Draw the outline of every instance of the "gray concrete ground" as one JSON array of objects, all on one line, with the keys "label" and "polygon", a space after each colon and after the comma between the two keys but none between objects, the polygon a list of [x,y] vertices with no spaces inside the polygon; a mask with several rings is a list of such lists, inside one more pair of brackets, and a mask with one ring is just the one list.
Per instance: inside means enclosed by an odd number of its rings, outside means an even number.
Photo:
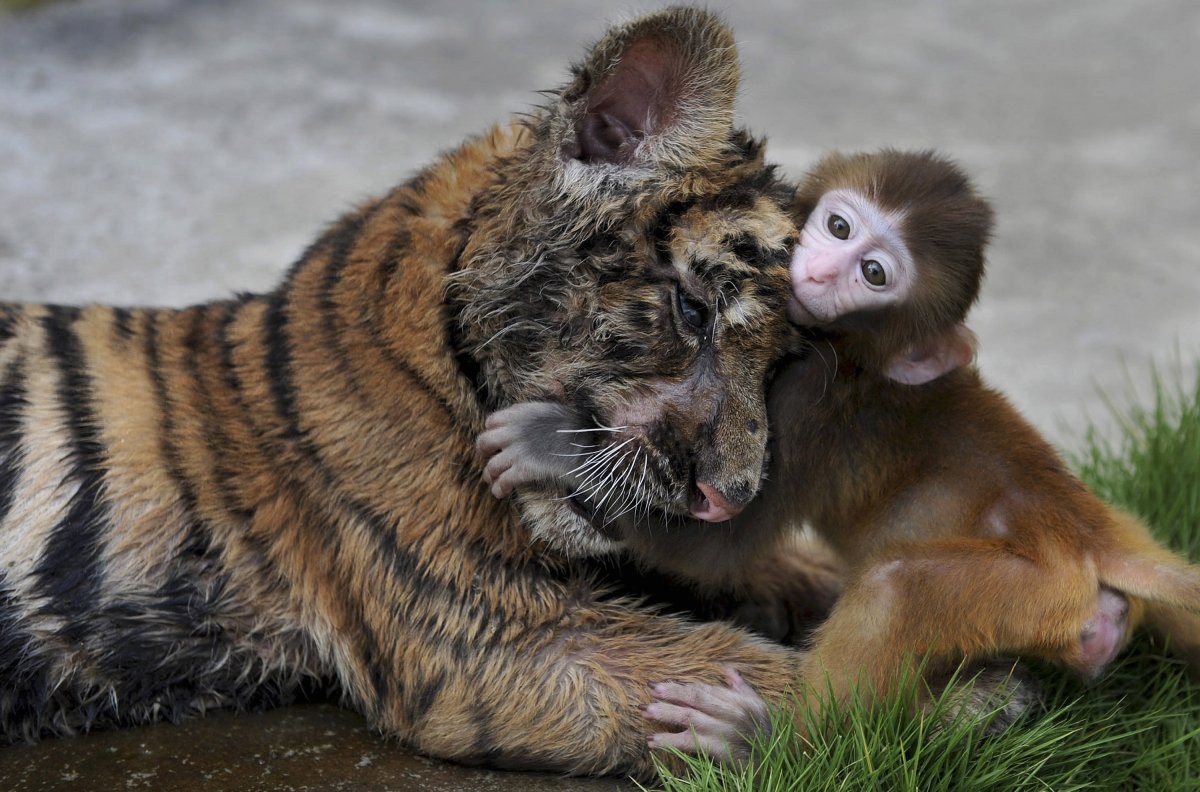
[{"label": "gray concrete ground", "polygon": [[[0,20],[0,299],[179,304],[270,286],[318,229],[357,199],[380,192],[465,135],[537,101],[534,90],[553,86],[617,11],[583,2],[320,0],[93,0],[60,3]],[[983,372],[1052,438],[1070,448],[1088,416],[1108,426],[1099,390],[1125,398],[1127,378],[1144,383],[1151,362],[1169,366],[1180,351],[1188,373],[1200,347],[1200,5],[1192,0],[1078,0],[951,3],[943,0],[744,0],[711,2],[737,29],[744,70],[742,117],[751,128],[770,137],[772,157],[796,173],[829,147],[936,146],[962,160],[995,203],[1000,220],[983,297],[974,315]]]}]

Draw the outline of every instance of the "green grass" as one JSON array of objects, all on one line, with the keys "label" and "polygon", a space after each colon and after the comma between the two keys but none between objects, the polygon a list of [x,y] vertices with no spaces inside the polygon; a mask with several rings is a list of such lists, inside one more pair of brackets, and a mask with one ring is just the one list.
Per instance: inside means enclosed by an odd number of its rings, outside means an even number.
[{"label": "green grass", "polygon": [[[1109,790],[1157,792],[1200,789],[1200,688],[1191,683],[1160,641],[1140,632],[1109,673],[1090,686],[1059,670],[1035,666],[1046,707],[999,735],[985,735],[977,722],[953,722],[943,726],[945,701],[923,717],[914,717],[901,705],[869,709],[854,703],[830,718],[841,726],[814,730],[819,735],[806,753],[782,721],[773,732],[781,736],[757,748],[762,761],[741,770],[719,769],[706,759],[690,759],[686,775],[666,777],[661,788],[667,792],[770,792],[774,790],[907,790],[960,792],[972,790]],[[1100,496],[1143,517],[1165,543],[1195,559],[1200,558],[1200,376],[1190,385],[1155,374],[1152,405],[1114,407],[1120,430],[1106,437],[1093,429],[1082,438],[1083,450],[1070,458],[1075,470]]]},{"label": "green grass", "polygon": [[41,5],[45,5],[55,0],[0,0],[0,11],[22,11],[31,9]]}]

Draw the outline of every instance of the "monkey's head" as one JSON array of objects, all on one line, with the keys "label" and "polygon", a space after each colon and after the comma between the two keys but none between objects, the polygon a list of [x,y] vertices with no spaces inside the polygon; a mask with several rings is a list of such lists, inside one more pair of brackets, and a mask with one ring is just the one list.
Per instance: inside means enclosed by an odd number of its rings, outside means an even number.
[{"label": "monkey's head", "polygon": [[962,322],[979,293],[984,270],[984,251],[993,227],[993,211],[956,164],[929,151],[903,152],[887,149],[875,153],[827,154],[808,174],[796,194],[791,210],[803,232],[791,265],[793,293],[788,312],[797,324],[819,327],[843,336],[858,363],[881,370],[888,361],[930,338],[944,336]]}]

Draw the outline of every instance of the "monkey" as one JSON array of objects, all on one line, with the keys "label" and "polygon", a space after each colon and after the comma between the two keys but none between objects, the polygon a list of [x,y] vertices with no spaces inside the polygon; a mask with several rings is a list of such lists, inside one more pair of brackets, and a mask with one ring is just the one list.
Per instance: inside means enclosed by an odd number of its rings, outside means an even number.
[{"label": "monkey", "polygon": [[[734,546],[742,529],[757,537],[807,524],[831,546],[846,568],[846,588],[813,636],[796,684],[800,699],[812,714],[858,690],[878,699],[895,692],[898,681],[920,661],[929,676],[963,661],[1008,653],[1050,660],[1094,679],[1111,662],[1140,622],[1167,634],[1194,674],[1200,669],[1200,570],[1158,544],[1141,521],[1099,500],[1070,472],[1058,454],[999,392],[987,386],[974,366],[975,340],[963,322],[980,289],[994,213],[956,164],[930,152],[828,154],[804,178],[791,207],[802,233],[791,262],[790,319],[808,330],[809,350],[782,363],[768,393],[772,459],[769,482],[741,514],[731,515],[724,546],[703,550],[709,556]],[[767,726],[765,704],[732,668],[725,687],[661,682],[644,714],[671,729],[651,736],[651,746],[698,750],[731,762],[747,756],[744,735]],[[498,497],[538,476],[591,474],[588,467],[565,464],[581,451],[567,447],[587,422],[554,406],[526,404],[493,417],[479,447],[491,455],[485,477]],[[641,553],[651,557],[686,553],[687,527],[665,531],[637,524],[622,531],[641,538]]]}]

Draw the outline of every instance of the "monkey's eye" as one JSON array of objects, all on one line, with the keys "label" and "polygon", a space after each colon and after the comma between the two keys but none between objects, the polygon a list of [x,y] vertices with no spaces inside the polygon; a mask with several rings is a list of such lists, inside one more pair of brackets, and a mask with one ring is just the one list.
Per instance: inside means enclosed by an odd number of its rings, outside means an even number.
[{"label": "monkey's eye", "polygon": [[700,329],[705,326],[707,319],[707,308],[705,304],[691,297],[681,288],[677,287],[676,290],[678,311],[680,316],[688,326],[694,329]]},{"label": "monkey's eye", "polygon": [[871,259],[862,260],[860,267],[863,276],[869,285],[876,287],[882,287],[886,285],[887,279],[885,268],[878,261]]},{"label": "monkey's eye", "polygon": [[850,231],[850,225],[844,218],[836,214],[831,214],[827,221],[827,227],[831,234],[837,238],[843,240],[848,238]]}]

